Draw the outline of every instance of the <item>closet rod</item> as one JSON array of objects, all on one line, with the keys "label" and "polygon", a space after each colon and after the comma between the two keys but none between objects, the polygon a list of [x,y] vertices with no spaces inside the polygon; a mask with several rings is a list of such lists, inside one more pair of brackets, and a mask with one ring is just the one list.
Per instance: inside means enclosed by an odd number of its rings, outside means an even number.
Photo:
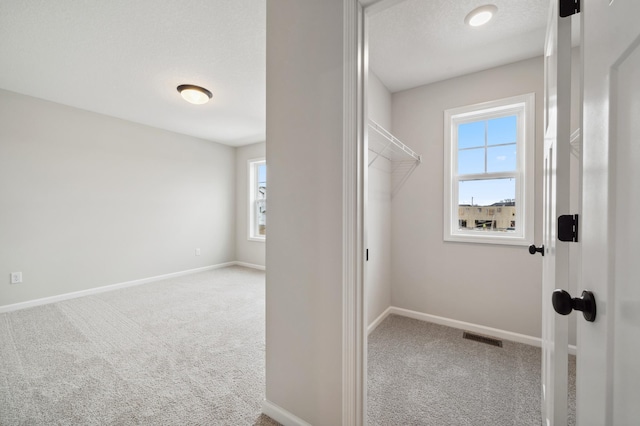
[{"label": "closet rod", "polygon": [[[410,148],[403,143],[389,132],[373,120],[369,119],[369,126],[378,133],[386,139],[392,144],[398,148],[404,153],[414,159],[418,162],[421,162],[421,156],[416,153]],[[377,154],[385,156],[381,151]],[[382,151],[386,150],[389,145],[387,145]]]}]

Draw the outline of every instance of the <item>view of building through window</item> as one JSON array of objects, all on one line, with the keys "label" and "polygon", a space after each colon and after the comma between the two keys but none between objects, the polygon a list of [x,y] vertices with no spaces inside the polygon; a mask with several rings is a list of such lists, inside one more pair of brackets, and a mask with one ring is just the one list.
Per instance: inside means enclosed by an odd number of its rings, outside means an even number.
[{"label": "view of building through window", "polygon": [[486,206],[481,206],[459,205],[458,212],[459,219],[458,224],[460,229],[470,229],[486,231],[514,231],[516,224],[516,211],[515,200],[505,200]]},{"label": "view of building through window", "polygon": [[264,162],[257,165],[257,178],[256,201],[257,235],[262,236],[266,236],[266,210],[267,206],[266,201],[266,165]]},{"label": "view of building through window", "polygon": [[[459,124],[457,129],[458,205],[458,229],[488,231],[514,232],[516,224],[516,202],[517,142],[517,115],[507,115],[507,116],[469,122]],[[514,175],[504,177],[505,173]]]}]

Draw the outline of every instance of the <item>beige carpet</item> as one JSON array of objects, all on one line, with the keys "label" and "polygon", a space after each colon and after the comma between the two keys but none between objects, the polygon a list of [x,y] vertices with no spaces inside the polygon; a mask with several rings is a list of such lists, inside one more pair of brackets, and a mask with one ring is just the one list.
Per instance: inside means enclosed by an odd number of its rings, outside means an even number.
[{"label": "beige carpet", "polygon": [[[264,272],[238,267],[232,267],[177,278],[0,315],[0,425],[250,425],[271,426],[279,424],[261,414],[261,402],[264,398],[265,312]],[[540,425],[540,349],[505,341],[503,349],[463,339],[459,330],[391,315],[369,336],[368,425]],[[575,360],[573,356],[569,368],[575,381]]]},{"label": "beige carpet", "polygon": [[[370,426],[405,425],[464,426],[541,426],[541,352],[539,348],[507,341],[500,347],[463,339],[461,330],[394,315],[389,315],[369,337],[368,356],[368,418]],[[570,364],[569,424],[575,424],[575,357],[571,357]]]},{"label": "beige carpet", "polygon": [[277,425],[261,413],[261,402],[264,398],[265,307],[264,298],[264,272],[238,267],[231,267],[147,284],[0,315],[0,425]]}]

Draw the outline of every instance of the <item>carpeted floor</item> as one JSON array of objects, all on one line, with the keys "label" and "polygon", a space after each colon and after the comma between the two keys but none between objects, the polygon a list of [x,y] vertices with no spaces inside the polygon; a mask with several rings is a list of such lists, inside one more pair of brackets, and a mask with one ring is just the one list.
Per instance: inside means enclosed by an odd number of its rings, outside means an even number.
[{"label": "carpeted floor", "polygon": [[0,425],[278,425],[269,418],[261,415],[261,402],[264,398],[264,311],[264,272],[238,267],[230,267],[181,277],[0,315]]},{"label": "carpeted floor", "polygon": [[[231,267],[147,284],[0,315],[0,425],[236,425],[277,426],[277,422],[261,414],[261,403],[264,398],[265,306],[264,272],[238,267]],[[369,336],[368,409],[369,426],[408,425],[540,425],[540,349],[505,341],[503,349],[464,339],[460,330],[391,315]],[[571,362],[570,424],[574,424],[575,360],[573,356]]]},{"label": "carpeted floor", "polygon": [[[464,339],[460,330],[390,314],[369,337],[368,358],[368,425],[426,425],[443,426],[490,425],[494,426],[541,425],[540,365],[541,353],[539,348],[503,340],[503,348]],[[570,424],[575,424],[575,357],[571,357],[570,364]]]}]

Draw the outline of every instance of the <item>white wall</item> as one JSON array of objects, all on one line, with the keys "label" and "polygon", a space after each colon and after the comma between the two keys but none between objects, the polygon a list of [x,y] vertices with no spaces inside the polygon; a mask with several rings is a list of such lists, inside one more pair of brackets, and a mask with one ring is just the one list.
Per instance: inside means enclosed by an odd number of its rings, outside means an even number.
[{"label": "white wall", "polygon": [[269,171],[269,226],[266,251],[267,272],[266,277],[266,400],[315,426],[342,424],[342,401],[343,199],[343,10],[343,0],[267,0],[267,155]]},{"label": "white wall", "polygon": [[[233,148],[5,91],[0,91],[0,278],[0,306],[221,263],[235,260],[235,154]],[[23,271],[23,284],[9,285],[9,272]],[[195,256],[195,248],[201,248],[201,256]]]},{"label": "white wall", "polygon": [[249,170],[248,161],[263,158],[265,158],[266,150],[266,144],[263,142],[236,148],[236,218],[237,222],[236,245],[236,261],[262,266],[265,266],[265,241],[248,240],[249,230],[249,209]]},{"label": "white wall", "polygon": [[[369,326],[391,305],[391,194],[390,161],[382,157],[378,157],[368,169],[368,196],[366,213],[367,229],[367,246],[369,250],[369,260],[366,265],[365,297],[367,305],[367,313]],[[373,71],[369,70],[367,99],[368,117],[389,131],[391,124],[391,94],[379,79]],[[370,151],[369,155],[376,155]]]},{"label": "white wall", "polygon": [[369,118],[390,131],[392,123],[391,121],[392,113],[391,93],[377,76],[374,71],[370,69],[368,73],[367,112]]},{"label": "white wall", "polygon": [[[396,93],[392,97],[392,129],[395,135],[423,156],[423,162],[394,197],[392,204],[392,305],[425,313],[537,337],[541,334],[541,256],[531,256],[525,246],[510,246],[443,242],[443,110],[531,92],[536,93],[536,172],[541,174],[543,141],[543,59],[536,58],[493,69]],[[541,179],[537,176],[536,181],[535,235],[537,245],[541,245],[542,197]]]}]

